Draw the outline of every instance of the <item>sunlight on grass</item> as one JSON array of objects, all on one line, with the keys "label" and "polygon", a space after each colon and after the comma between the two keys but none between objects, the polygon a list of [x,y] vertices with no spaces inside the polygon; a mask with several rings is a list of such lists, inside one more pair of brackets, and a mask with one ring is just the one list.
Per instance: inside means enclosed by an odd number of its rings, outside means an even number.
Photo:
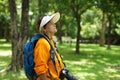
[{"label": "sunlight on grass", "polygon": [[1,74],[0,75],[0,80],[27,80],[27,79],[22,69],[20,72],[14,72],[12,71],[4,72]]},{"label": "sunlight on grass", "polygon": [[7,40],[3,39],[0,39],[0,42],[5,42]]},{"label": "sunlight on grass", "polygon": [[11,60],[11,56],[10,55],[8,56],[0,56],[0,70],[6,67],[10,64]]},{"label": "sunlight on grass", "polygon": [[3,54],[1,52],[4,51],[8,51],[9,49],[9,52],[11,48],[11,44],[10,43],[5,41],[5,39],[0,39],[0,50],[0,54]]},{"label": "sunlight on grass", "polygon": [[0,50],[0,56],[8,56],[12,55],[12,52],[10,50],[6,51],[4,51]]},{"label": "sunlight on grass", "polygon": [[[72,52],[68,52],[63,54],[64,56],[64,60],[65,58],[64,62],[68,65],[66,66],[70,69],[70,73],[71,72],[79,78],[79,80],[119,80],[120,78],[120,73],[119,69],[115,68],[109,68],[109,64],[110,66],[114,66],[119,65],[120,59],[119,60],[120,54],[119,55],[120,48],[119,46],[115,47],[117,46],[111,46],[114,47],[110,50],[107,50],[106,47],[99,47],[98,45],[90,44],[81,44],[80,51],[81,51],[81,55],[72,55],[73,54]],[[71,51],[75,51],[75,48],[73,47],[68,48],[73,50]],[[61,51],[65,52],[64,50],[67,50],[65,49]],[[69,59],[68,59],[65,57],[69,57]],[[70,54],[70,55],[67,55],[67,53]],[[72,57],[74,56],[74,58]]]},{"label": "sunlight on grass", "polygon": [[[64,44],[60,45],[59,43],[59,47],[58,45],[61,55],[62,53],[63,59],[71,74],[72,74],[77,77],[78,77],[78,80],[120,80],[120,46],[117,46],[111,45],[111,50],[107,50],[106,47],[107,46],[101,47],[97,44],[80,44],[80,54],[75,54],[75,44],[69,45],[71,44]],[[12,52],[11,51],[11,47],[10,43],[6,43],[5,41],[0,39],[0,70],[4,68],[9,65],[9,64],[11,60],[11,56]],[[24,72],[23,68],[20,72],[15,72],[11,71],[2,73],[2,75],[0,72],[0,80],[27,80],[27,79],[24,73]]]},{"label": "sunlight on grass", "polygon": [[103,71],[110,73],[115,73],[116,71],[117,70],[110,68],[108,68]]},{"label": "sunlight on grass", "polygon": [[[97,76],[93,73],[82,72],[80,75],[80,73],[78,74],[80,79],[86,80],[87,75],[88,76],[93,77],[94,80],[94,76],[95,77]],[[90,77],[90,79],[91,79],[91,78]]]},{"label": "sunlight on grass", "polygon": [[5,47],[10,47],[12,45],[10,44],[3,44],[0,46]]}]

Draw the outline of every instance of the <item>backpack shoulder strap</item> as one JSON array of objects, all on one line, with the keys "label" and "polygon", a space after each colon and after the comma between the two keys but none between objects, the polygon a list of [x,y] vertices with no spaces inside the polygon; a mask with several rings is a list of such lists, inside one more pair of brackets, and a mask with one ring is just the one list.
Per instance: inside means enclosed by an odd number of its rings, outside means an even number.
[{"label": "backpack shoulder strap", "polygon": [[41,34],[48,42],[49,43],[51,48],[50,51],[50,58],[52,61],[53,62],[55,71],[58,73],[58,72],[55,61],[54,57],[55,51],[49,39],[45,34]]},{"label": "backpack shoulder strap", "polygon": [[43,36],[40,34],[36,34],[36,35],[32,37],[30,41],[34,41],[37,40],[41,37]]},{"label": "backpack shoulder strap", "polygon": [[45,38],[48,42],[51,48],[53,48],[53,47],[48,37],[44,34],[40,34],[41,36]]}]

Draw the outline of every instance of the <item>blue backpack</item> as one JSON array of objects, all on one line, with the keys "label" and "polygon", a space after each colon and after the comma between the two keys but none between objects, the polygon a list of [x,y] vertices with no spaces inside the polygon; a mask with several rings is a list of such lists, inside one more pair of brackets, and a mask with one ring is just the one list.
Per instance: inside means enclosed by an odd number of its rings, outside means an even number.
[{"label": "blue backpack", "polygon": [[39,38],[40,39],[42,37],[43,37],[49,42],[51,48],[50,52],[50,56],[52,57],[50,57],[53,63],[55,68],[56,68],[55,62],[54,59],[53,55],[54,57],[54,52],[53,48],[48,39],[48,38],[45,37],[46,36],[42,34],[38,34],[34,36],[30,39],[30,41],[25,44],[23,52],[24,58],[24,69],[25,73],[28,78],[33,77],[37,77],[37,76],[34,70],[34,54],[33,56],[34,52],[34,49],[35,45]]}]

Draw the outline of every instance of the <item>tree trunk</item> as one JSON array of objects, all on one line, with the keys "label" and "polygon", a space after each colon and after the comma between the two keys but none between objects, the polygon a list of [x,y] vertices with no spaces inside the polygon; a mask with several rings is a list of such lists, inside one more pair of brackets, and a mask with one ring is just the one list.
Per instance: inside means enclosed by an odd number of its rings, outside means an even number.
[{"label": "tree trunk", "polygon": [[12,48],[12,55],[11,68],[10,69],[14,71],[18,71],[18,66],[19,66],[17,62],[18,49],[17,48],[18,35],[17,26],[17,14],[16,7],[15,0],[9,0],[9,6],[11,21],[11,34]]},{"label": "tree trunk", "polygon": [[107,44],[107,46],[108,44],[107,49],[111,49],[110,43],[111,39],[111,33],[112,21],[112,13],[108,13],[108,24],[109,22],[108,31],[108,35]]},{"label": "tree trunk", "polygon": [[78,14],[76,17],[77,25],[77,37],[76,41],[77,39],[76,44],[76,53],[79,54],[80,53],[79,51],[80,47],[79,46],[80,42],[79,44],[80,35],[81,27],[80,23],[81,17],[80,19]]},{"label": "tree trunk", "polygon": [[25,43],[27,39],[28,29],[28,13],[29,7],[28,3],[29,5],[29,0],[22,0],[22,13],[21,24],[21,28],[19,38],[18,37],[17,21],[17,14],[15,0],[9,0],[10,15],[11,17],[11,33],[12,47],[12,56],[11,67],[10,69],[14,71],[19,71],[19,70],[23,65],[23,61],[22,56],[23,52],[24,44]]},{"label": "tree trunk", "polygon": [[103,11],[102,20],[102,25],[100,38],[100,46],[104,46],[105,42],[105,25],[106,27],[105,20],[105,13]]},{"label": "tree trunk", "polygon": [[81,28],[80,22],[81,20],[81,16],[78,11],[78,7],[76,6],[75,5],[75,0],[71,0],[71,8],[73,12],[73,16],[75,17],[77,24],[77,33],[76,46],[76,52],[75,50],[76,54],[79,54],[80,53],[79,48],[79,41]]},{"label": "tree trunk", "polygon": [[29,13],[28,15],[29,7],[29,0],[22,0],[22,10],[21,23],[21,29],[18,43],[18,49],[19,53],[18,51],[19,54],[17,59],[18,59],[20,67],[21,69],[23,66],[23,61],[22,57],[23,53],[24,45],[27,40],[28,36],[28,26],[29,20],[28,22],[29,18],[28,20]]}]

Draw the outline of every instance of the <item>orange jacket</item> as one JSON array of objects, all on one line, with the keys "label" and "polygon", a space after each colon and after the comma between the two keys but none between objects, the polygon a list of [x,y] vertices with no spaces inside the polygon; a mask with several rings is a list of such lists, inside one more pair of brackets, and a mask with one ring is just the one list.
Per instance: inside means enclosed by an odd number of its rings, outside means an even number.
[{"label": "orange jacket", "polygon": [[[58,57],[57,59],[55,55],[55,60],[58,73],[57,74],[54,68],[54,64],[53,64],[51,59],[50,58],[50,48],[51,50],[50,45],[46,39],[42,38],[40,38],[36,44],[34,51],[34,59],[35,65],[34,69],[37,74],[38,75],[42,74],[46,74],[47,78],[47,80],[50,80],[50,76],[51,73],[52,78],[55,80],[60,80],[59,77],[60,73],[64,66],[64,63],[63,65],[62,60],[58,52],[56,52],[56,54]],[[50,41],[53,46],[54,48],[55,46],[53,40],[50,40]],[[50,74],[49,73],[48,70],[49,68]],[[39,80],[38,78],[37,80]]]}]

